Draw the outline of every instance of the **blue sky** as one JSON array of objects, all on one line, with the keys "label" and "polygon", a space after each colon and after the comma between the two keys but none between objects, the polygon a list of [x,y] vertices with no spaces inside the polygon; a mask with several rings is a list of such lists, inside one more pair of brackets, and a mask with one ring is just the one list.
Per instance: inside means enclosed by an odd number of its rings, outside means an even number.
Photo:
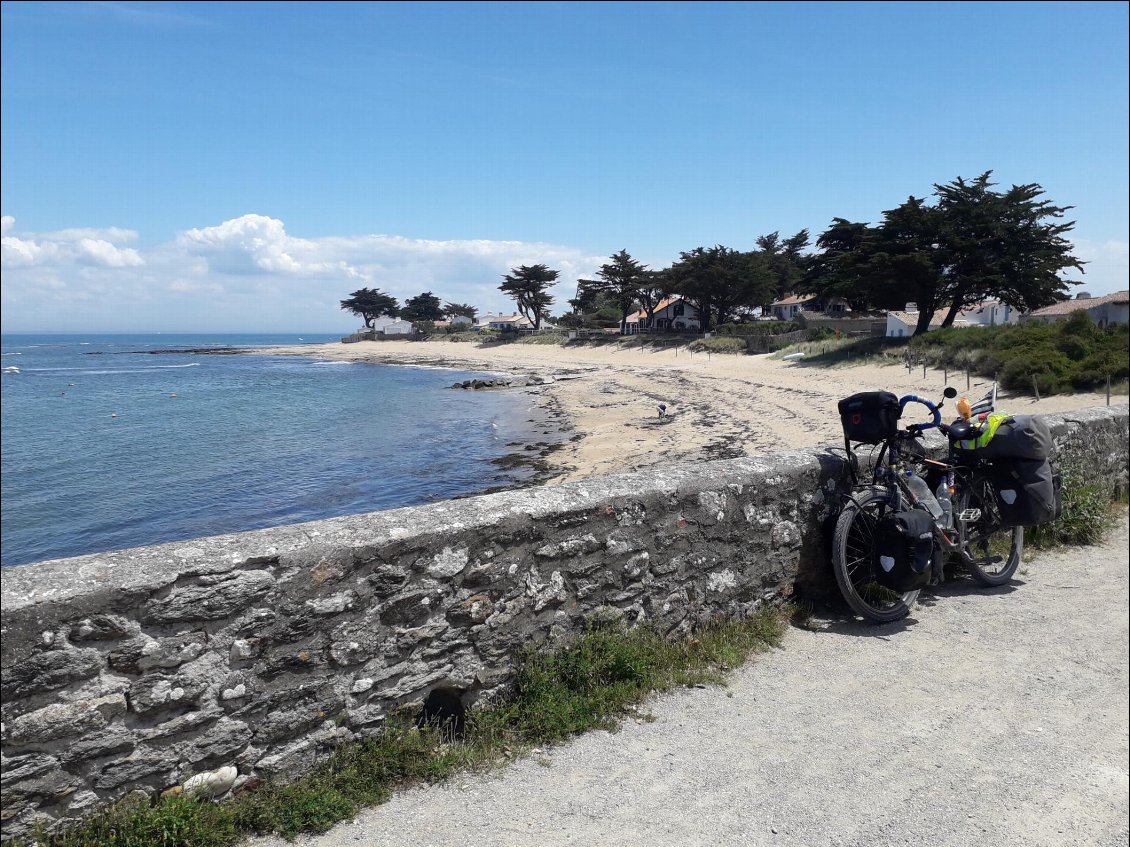
[{"label": "blue sky", "polygon": [[423,291],[490,310],[510,310],[496,286],[509,267],[542,262],[560,270],[559,304],[611,254],[622,249],[657,269],[700,244],[752,249],[759,234],[823,231],[835,216],[872,222],[911,195],[928,196],[934,185],[992,170],[999,186],[1035,182],[1056,204],[1073,206],[1075,254],[1089,262],[1083,288],[1097,294],[1128,287],[1128,5],[1124,3],[245,3],[2,3],[0,199],[3,222],[3,331],[351,330],[356,322],[337,303],[358,286],[376,286],[403,299]]}]

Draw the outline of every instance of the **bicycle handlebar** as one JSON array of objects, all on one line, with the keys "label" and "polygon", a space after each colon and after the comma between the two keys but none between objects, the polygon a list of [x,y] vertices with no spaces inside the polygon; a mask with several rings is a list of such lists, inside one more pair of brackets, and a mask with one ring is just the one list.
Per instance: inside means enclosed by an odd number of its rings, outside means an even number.
[{"label": "bicycle handlebar", "polygon": [[914,424],[908,427],[908,430],[915,432],[920,432],[927,429],[941,426],[941,412],[937,405],[930,400],[913,395],[907,395],[900,398],[899,402],[901,411],[908,403],[914,402],[926,406],[933,416],[933,422],[922,424]]}]

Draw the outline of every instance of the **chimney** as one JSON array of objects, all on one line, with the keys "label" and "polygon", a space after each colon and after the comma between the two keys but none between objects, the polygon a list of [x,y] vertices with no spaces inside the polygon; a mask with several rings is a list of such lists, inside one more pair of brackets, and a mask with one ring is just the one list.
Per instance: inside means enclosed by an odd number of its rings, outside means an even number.
[{"label": "chimney", "polygon": [[1092,298],[1092,295],[1088,292],[1082,291],[1084,292],[1078,292],[1075,296],[1075,300],[1088,300]]},{"label": "chimney", "polygon": [[905,313],[918,313],[918,308],[916,302],[907,302],[904,309]]}]

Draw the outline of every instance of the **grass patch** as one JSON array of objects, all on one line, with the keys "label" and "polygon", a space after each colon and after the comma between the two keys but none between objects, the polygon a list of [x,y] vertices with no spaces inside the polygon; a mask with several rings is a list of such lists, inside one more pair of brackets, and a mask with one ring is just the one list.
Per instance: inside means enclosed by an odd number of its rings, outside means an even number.
[{"label": "grass patch", "polygon": [[1063,488],[1063,509],[1059,520],[1029,528],[1025,534],[1026,546],[1036,550],[1045,550],[1063,546],[1095,545],[1102,542],[1110,528],[1124,509],[1120,500],[1112,498],[1109,491],[1102,486],[1088,482],[1083,474],[1073,467],[1066,466],[1061,469]]},{"label": "grass patch", "polygon": [[881,337],[867,337],[861,338],[841,337],[802,342],[788,346],[769,355],[776,360],[795,353],[804,353],[804,358],[795,360],[796,365],[826,367],[849,366],[868,363],[877,364],[902,364],[907,340],[892,339]]},{"label": "grass patch", "polygon": [[523,334],[514,342],[520,344],[548,345],[563,346],[569,338],[565,333],[557,332],[548,332],[546,333],[535,333]]},{"label": "grass patch", "polygon": [[780,641],[789,612],[768,607],[745,621],[717,623],[700,629],[692,637],[673,639],[645,626],[628,632],[593,628],[565,648],[549,653],[525,652],[520,660],[510,698],[469,711],[464,738],[456,741],[438,728],[416,729],[410,715],[396,714],[378,737],[341,746],[311,773],[285,785],[267,782],[222,804],[182,797],[125,801],[62,831],[9,842],[16,847],[229,847],[254,834],[277,833],[289,838],[304,832],[323,832],[365,807],[385,802],[395,790],[415,784],[439,782],[457,773],[492,768],[535,747],[560,742],[592,728],[616,729],[621,719],[651,695],[679,686],[723,682],[726,672]]},{"label": "grass patch", "polygon": [[691,352],[707,352],[725,354],[745,354],[748,349],[748,345],[744,338],[736,337],[719,337],[715,336],[694,341],[687,346]]}]

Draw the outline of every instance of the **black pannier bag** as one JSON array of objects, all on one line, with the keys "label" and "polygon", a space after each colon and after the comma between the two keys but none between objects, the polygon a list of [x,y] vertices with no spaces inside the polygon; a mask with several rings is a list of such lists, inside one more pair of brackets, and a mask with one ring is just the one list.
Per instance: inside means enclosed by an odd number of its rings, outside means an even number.
[{"label": "black pannier bag", "polygon": [[1056,476],[1049,461],[1033,460],[1014,460],[1006,462],[996,462],[990,472],[1002,526],[1009,527],[1029,527],[1049,522],[1057,518],[1061,510],[1062,495],[1057,491]]},{"label": "black pannier bag", "polygon": [[977,455],[983,460],[1015,459],[1044,461],[1050,458],[1053,444],[1050,429],[1042,417],[1030,415],[1017,415],[1009,418],[1000,424],[995,433],[985,446],[976,450]]},{"label": "black pannier bag", "polygon": [[870,444],[877,444],[897,434],[901,410],[897,396],[890,392],[879,391],[875,392],[861,392],[839,401],[838,408],[845,436],[848,441]]},{"label": "black pannier bag", "polygon": [[888,513],[879,520],[876,535],[873,569],[875,581],[888,588],[899,593],[920,589],[928,584],[930,578],[933,548],[933,520],[929,513],[921,509]]}]

